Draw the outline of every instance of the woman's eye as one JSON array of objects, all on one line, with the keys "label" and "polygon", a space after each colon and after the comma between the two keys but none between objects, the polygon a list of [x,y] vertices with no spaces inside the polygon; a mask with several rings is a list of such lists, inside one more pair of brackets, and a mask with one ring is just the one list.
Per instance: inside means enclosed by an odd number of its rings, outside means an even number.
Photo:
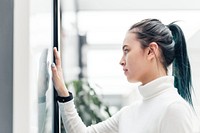
[{"label": "woman's eye", "polygon": [[124,49],[124,53],[128,53],[129,50],[128,49]]}]

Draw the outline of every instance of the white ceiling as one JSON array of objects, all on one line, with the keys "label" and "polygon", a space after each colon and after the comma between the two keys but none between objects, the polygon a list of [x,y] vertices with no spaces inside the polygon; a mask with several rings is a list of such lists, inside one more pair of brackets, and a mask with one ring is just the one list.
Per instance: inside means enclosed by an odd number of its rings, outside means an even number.
[{"label": "white ceiling", "polygon": [[[196,9],[200,9],[200,4],[198,4],[198,1],[200,0],[74,0],[77,2],[77,6],[79,11],[92,10],[150,10],[148,9],[155,10],[155,9],[162,10],[183,10],[192,9],[192,10]],[[64,1],[69,1],[67,0],[66,0]]]},{"label": "white ceiling", "polygon": [[[105,10],[109,11],[130,10],[200,10],[200,7],[199,0],[151,0],[60,0],[63,11],[67,10],[68,11],[74,10],[77,8],[78,11],[101,11]],[[31,12],[35,13],[36,12],[49,12],[53,3],[49,2],[49,0],[41,0],[43,1],[37,0],[30,0],[30,4]],[[34,9],[31,8],[35,7],[34,8]]]}]

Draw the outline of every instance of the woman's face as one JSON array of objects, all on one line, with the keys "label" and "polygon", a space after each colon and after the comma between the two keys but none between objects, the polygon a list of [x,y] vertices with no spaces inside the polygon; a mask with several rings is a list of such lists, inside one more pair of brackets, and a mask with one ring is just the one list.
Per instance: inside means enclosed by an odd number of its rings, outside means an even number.
[{"label": "woman's face", "polygon": [[123,55],[121,59],[120,64],[122,65],[124,72],[129,82],[143,82],[147,76],[148,75],[146,75],[149,70],[149,66],[148,63],[145,49],[142,49],[141,44],[137,39],[135,33],[130,33],[128,32],[125,37],[123,44],[122,51],[123,49]]}]

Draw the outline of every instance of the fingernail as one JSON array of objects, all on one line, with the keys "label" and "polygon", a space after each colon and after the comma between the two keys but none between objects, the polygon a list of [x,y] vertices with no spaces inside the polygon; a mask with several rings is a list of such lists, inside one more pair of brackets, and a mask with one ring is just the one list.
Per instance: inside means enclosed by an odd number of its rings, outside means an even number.
[{"label": "fingernail", "polygon": [[55,63],[52,63],[51,66],[53,69],[55,67]]}]

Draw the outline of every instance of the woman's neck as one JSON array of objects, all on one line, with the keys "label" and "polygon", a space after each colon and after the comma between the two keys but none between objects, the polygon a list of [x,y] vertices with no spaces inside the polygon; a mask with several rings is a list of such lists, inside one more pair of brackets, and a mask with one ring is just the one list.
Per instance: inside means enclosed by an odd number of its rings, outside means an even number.
[{"label": "woman's neck", "polygon": [[167,72],[163,69],[159,69],[158,71],[151,71],[147,74],[144,76],[142,77],[145,77],[141,80],[142,84],[143,85],[144,85],[158,78],[165,76],[167,76]]}]

